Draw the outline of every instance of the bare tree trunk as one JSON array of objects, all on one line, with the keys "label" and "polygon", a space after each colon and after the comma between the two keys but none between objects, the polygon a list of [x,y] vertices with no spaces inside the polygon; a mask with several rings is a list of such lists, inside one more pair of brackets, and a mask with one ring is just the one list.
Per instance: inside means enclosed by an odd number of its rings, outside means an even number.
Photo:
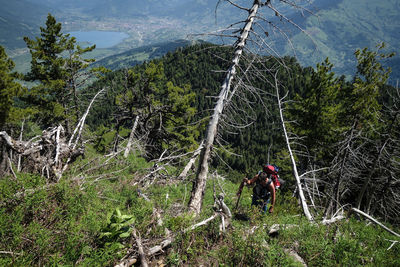
[{"label": "bare tree trunk", "polygon": [[124,154],[124,158],[127,158],[130,152],[134,137],[135,132],[138,124],[139,119],[139,115],[137,115],[135,119],[135,121],[132,128],[129,138]]},{"label": "bare tree trunk", "polygon": [[201,210],[208,172],[208,161],[210,158],[212,146],[216,137],[219,120],[225,105],[225,101],[229,95],[232,81],[236,74],[236,67],[238,66],[240,58],[243,52],[243,50],[254,20],[261,4],[260,0],[254,0],[245,24],[238,39],[232,62],[232,64],[228,70],[227,74],[221,88],[220,94],[207,130],[204,148],[203,148],[201,153],[197,172],[188,206],[197,216]]},{"label": "bare tree trunk", "polygon": [[374,161],[372,168],[371,168],[368,176],[365,180],[362,188],[358,196],[356,205],[358,210],[359,208],[360,210],[361,203],[365,193],[374,173],[381,156],[382,153],[387,143],[386,141],[382,146],[379,152]]},{"label": "bare tree trunk", "polygon": [[[21,130],[19,138],[19,141],[22,141],[24,128],[25,121],[25,117],[22,122]],[[17,171],[20,172],[21,170],[21,161],[22,157],[23,156],[19,155],[18,156]]]},{"label": "bare tree trunk", "polygon": [[293,173],[295,177],[300,200],[302,207],[303,211],[305,215],[309,221],[313,221],[313,218],[308,208],[302,187],[299,175],[298,174],[297,167],[292,150],[290,144],[289,138],[287,132],[283,115],[283,111],[281,99],[279,93],[279,89],[276,74],[275,77],[275,83],[276,93],[281,122],[284,134],[285,139],[289,153],[290,157],[292,163]]}]

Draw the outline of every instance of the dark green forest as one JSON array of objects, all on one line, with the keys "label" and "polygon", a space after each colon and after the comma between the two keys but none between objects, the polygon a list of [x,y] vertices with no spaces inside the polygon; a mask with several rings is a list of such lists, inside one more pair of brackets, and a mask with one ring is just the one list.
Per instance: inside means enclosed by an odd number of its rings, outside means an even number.
[{"label": "dark green forest", "polygon": [[[294,57],[277,58],[245,52],[238,69],[237,94],[227,102],[212,151],[209,174],[202,212],[198,217],[186,210],[191,188],[196,174],[196,162],[184,178],[180,174],[203,140],[224,78],[230,65],[234,48],[202,42],[180,48],[139,65],[128,60],[129,54],[121,54],[125,68],[110,70],[84,56],[96,46],[80,47],[72,36],[63,33],[61,25],[50,13],[39,37],[23,39],[32,57],[30,72],[22,74],[13,71],[14,63],[0,46],[0,192],[0,264],[5,266],[92,265],[108,266],[117,264],[124,259],[136,259],[131,264],[140,264],[143,246],[153,266],[302,266],[291,255],[295,252],[308,266],[399,266],[399,236],[375,225],[367,225],[362,216],[355,214],[352,208],[363,211],[398,233],[400,218],[400,165],[400,91],[387,83],[392,70],[381,63],[394,55],[386,52],[384,42],[373,48],[362,48],[354,50],[355,74],[350,80],[335,74],[328,58],[316,66],[302,67]],[[277,164],[283,185],[277,193],[277,208],[273,214],[263,215],[251,205],[251,188],[245,189],[240,203],[235,193],[244,176],[251,178],[265,163]],[[281,118],[284,122],[308,204],[315,218],[315,222],[306,221],[298,201],[298,195]],[[227,206],[237,214],[246,214],[246,220],[234,216],[225,227],[214,221],[207,225],[192,227],[196,223],[216,214],[216,191],[220,191]],[[166,240],[165,251],[151,254],[150,250]],[[342,213],[343,219],[332,223],[321,223]],[[275,224],[282,225],[278,235],[270,234]]]}]

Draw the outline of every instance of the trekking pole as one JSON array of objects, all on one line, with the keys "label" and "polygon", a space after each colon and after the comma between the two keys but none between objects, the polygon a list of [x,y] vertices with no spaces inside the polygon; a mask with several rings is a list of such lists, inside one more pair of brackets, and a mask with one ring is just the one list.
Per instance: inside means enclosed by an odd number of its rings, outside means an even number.
[{"label": "trekking pole", "polygon": [[245,184],[244,180],[243,180],[240,185],[238,190],[237,195],[238,196],[237,201],[235,207],[235,211],[236,211],[238,206],[242,191]]}]

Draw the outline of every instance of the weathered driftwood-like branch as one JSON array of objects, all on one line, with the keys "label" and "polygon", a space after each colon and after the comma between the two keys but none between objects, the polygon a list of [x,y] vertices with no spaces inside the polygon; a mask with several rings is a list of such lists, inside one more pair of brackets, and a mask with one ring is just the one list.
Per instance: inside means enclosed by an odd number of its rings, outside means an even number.
[{"label": "weathered driftwood-like branch", "polygon": [[18,253],[10,251],[0,251],[0,254],[6,254],[14,256],[12,255],[18,255],[19,256],[24,254],[22,253]]},{"label": "weathered driftwood-like branch", "polygon": [[[98,92],[93,98],[88,106],[86,111],[82,117],[74,130],[74,131],[68,143],[68,147],[72,145],[73,150],[74,149],[79,141],[82,131],[86,118],[96,98],[103,92],[104,92],[105,88],[104,88]],[[73,143],[73,142],[75,138],[75,143]],[[77,133],[78,131],[78,135]],[[76,134],[76,138],[75,136]]]},{"label": "weathered driftwood-like branch", "polygon": [[144,267],[148,267],[147,257],[144,251],[143,245],[142,244],[140,235],[137,231],[136,228],[133,227],[133,229],[132,233],[135,239],[136,243],[138,247],[138,251],[140,258],[141,266]]},{"label": "weathered driftwood-like branch", "polygon": [[321,224],[326,225],[328,225],[336,222],[346,218],[347,217],[342,214],[339,215],[334,217],[333,217],[330,219],[323,219],[321,223]]},{"label": "weathered driftwood-like branch", "polygon": [[392,240],[384,239],[393,243],[388,247],[387,251],[388,250],[390,250],[395,244],[400,243],[400,241],[394,240]]},{"label": "weathered driftwood-like branch", "polygon": [[276,72],[274,79],[275,77],[275,84],[276,94],[278,105],[280,116],[281,123],[284,134],[285,139],[292,164],[293,172],[293,174],[295,178],[298,191],[301,204],[303,211],[305,215],[309,221],[313,221],[313,217],[310,212],[305,198],[297,168],[296,162],[291,148],[290,142],[287,131],[283,114],[282,100],[279,93],[279,89],[277,77],[277,73]]},{"label": "weathered driftwood-like branch", "polygon": [[[19,141],[22,141],[23,137],[24,128],[25,122],[25,117],[22,122],[20,134],[19,139]],[[21,170],[21,161],[22,157],[23,156],[19,155],[18,156],[17,171],[20,172]]]},{"label": "weathered driftwood-like branch", "polygon": [[353,211],[365,217],[376,224],[380,226],[387,231],[394,235],[398,237],[400,237],[400,234],[397,233],[387,227],[372,217],[366,213],[356,208],[352,208],[352,212]]},{"label": "weathered driftwood-like branch", "polygon": [[9,168],[11,172],[12,173],[14,178],[17,179],[18,179],[15,172],[14,171],[12,167],[12,163],[9,157],[8,160]]},{"label": "weathered driftwood-like branch", "polygon": [[204,143],[204,141],[203,140],[197,149],[193,154],[189,161],[186,165],[185,167],[178,177],[178,179],[185,179],[187,176],[189,171],[192,167],[201,151],[203,147]]},{"label": "weathered driftwood-like branch", "polygon": [[127,145],[126,146],[124,153],[124,158],[127,158],[131,150],[131,149],[135,134],[139,119],[139,115],[138,114],[135,118],[135,120],[130,133]]},{"label": "weathered driftwood-like branch", "polygon": [[288,229],[296,227],[299,227],[299,225],[289,224],[279,225],[281,224],[273,224],[269,230],[268,234],[271,236],[276,236],[279,232],[280,230],[284,229]]},{"label": "weathered driftwood-like branch", "polygon": [[302,257],[295,251],[291,249],[284,249],[285,253],[286,253],[290,256],[297,262],[301,264],[303,266],[307,267],[307,265]]}]

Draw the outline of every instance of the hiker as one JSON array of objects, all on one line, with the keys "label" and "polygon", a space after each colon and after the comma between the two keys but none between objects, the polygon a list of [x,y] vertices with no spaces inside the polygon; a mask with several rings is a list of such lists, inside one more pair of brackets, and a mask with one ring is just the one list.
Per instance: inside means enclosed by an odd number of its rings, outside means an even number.
[{"label": "hiker", "polygon": [[271,205],[269,209],[269,213],[273,213],[275,204],[276,194],[276,188],[279,188],[280,184],[278,180],[277,169],[274,165],[265,164],[262,171],[261,171],[251,179],[244,178],[243,182],[245,185],[249,185],[256,184],[253,190],[252,202],[251,206],[259,206],[263,212],[266,212],[268,206],[270,196],[271,198]]}]

